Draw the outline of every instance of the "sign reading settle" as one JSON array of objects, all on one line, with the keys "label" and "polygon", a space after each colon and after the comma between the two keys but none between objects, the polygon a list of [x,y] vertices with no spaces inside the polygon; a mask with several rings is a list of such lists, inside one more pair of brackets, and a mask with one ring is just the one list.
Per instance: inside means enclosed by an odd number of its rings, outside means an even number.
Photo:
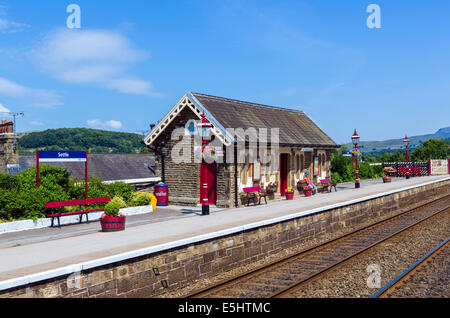
[{"label": "sign reading settle", "polygon": [[86,162],[87,158],[86,159],[87,153],[84,151],[39,151],[39,162]]}]

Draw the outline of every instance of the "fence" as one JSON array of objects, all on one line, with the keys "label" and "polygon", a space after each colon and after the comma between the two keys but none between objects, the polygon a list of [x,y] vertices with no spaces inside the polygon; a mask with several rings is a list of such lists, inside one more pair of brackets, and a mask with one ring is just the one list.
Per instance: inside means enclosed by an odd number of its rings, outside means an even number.
[{"label": "fence", "polygon": [[[430,169],[429,162],[409,162],[408,164],[410,177],[411,176],[426,176],[430,175]],[[392,176],[399,177],[404,177],[406,174],[407,170],[407,166],[406,162],[386,162],[382,164],[383,169],[386,168],[391,168],[396,169]]]}]

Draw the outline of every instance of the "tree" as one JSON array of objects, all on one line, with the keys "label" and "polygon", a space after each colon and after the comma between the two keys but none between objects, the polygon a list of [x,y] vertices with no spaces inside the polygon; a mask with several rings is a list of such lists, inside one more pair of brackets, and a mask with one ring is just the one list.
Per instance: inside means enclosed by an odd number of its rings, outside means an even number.
[{"label": "tree", "polygon": [[412,161],[427,161],[431,159],[445,159],[449,158],[450,153],[448,147],[448,141],[435,139],[430,139],[425,141],[423,145],[416,148],[412,154]]}]

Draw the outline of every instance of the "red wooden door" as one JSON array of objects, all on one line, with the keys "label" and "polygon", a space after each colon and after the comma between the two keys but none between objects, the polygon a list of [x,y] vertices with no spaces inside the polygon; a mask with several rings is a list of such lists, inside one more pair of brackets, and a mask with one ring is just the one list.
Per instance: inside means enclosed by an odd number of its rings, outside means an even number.
[{"label": "red wooden door", "polygon": [[280,157],[280,192],[281,196],[285,196],[285,193],[288,186],[288,154],[281,154]]},{"label": "red wooden door", "polygon": [[[201,179],[200,188],[200,195],[201,203],[207,202],[210,205],[215,205],[217,198],[217,163],[215,162],[207,164],[208,163],[203,162],[202,167],[203,167],[200,171],[200,181]],[[206,182],[207,186],[207,194],[203,187]],[[205,196],[207,199],[207,201],[204,201]]]}]

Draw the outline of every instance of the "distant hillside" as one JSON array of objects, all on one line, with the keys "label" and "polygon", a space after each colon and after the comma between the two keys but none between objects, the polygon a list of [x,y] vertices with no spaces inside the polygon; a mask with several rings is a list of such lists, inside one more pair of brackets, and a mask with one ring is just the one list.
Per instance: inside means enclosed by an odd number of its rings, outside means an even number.
[{"label": "distant hillside", "polygon": [[34,153],[37,149],[42,150],[78,150],[89,151],[92,153],[133,153],[145,151],[145,146],[140,143],[144,136],[138,134],[118,132],[84,128],[62,128],[60,129],[52,129],[43,131],[29,132],[18,135],[18,139],[19,153],[24,154]]},{"label": "distant hillside", "polygon": [[[403,138],[399,139],[395,139],[380,141],[361,141],[359,147],[362,152],[376,152],[389,150],[393,151],[401,149],[404,149]],[[414,149],[419,146],[422,146],[425,141],[432,138],[445,140],[450,139],[450,127],[440,128],[435,134],[420,135],[418,136],[407,136],[410,140],[410,149]],[[354,146],[350,143],[344,145],[349,149]]]}]

